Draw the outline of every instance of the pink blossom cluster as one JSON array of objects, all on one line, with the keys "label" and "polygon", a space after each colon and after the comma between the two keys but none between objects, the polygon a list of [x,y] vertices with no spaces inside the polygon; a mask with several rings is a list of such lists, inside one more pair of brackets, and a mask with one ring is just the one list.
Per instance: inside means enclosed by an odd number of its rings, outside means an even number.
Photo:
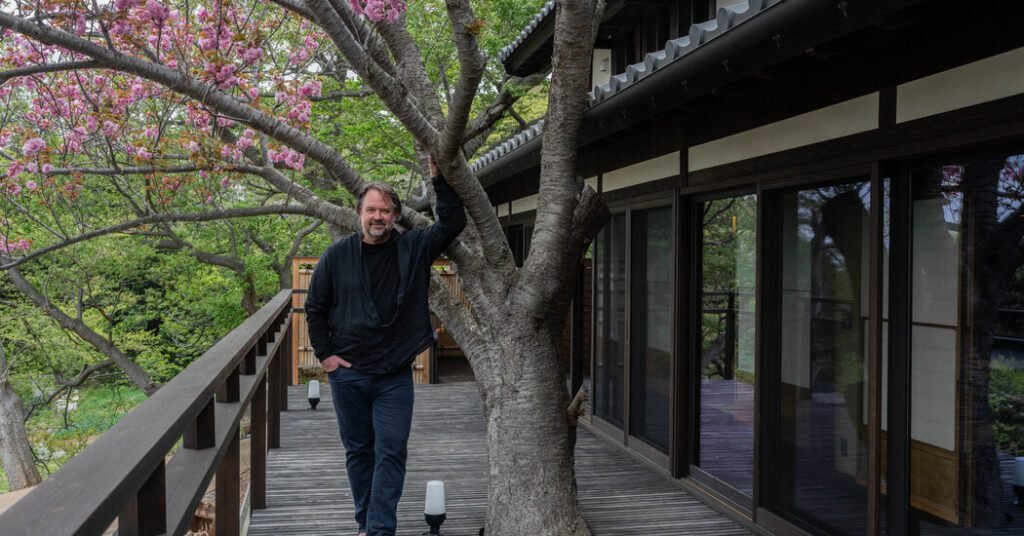
[{"label": "pink blossom cluster", "polygon": [[0,235],[0,253],[7,254],[21,252],[27,252],[31,246],[31,242],[28,240],[23,238],[16,241],[10,241],[6,236]]},{"label": "pink blossom cluster", "polygon": [[271,149],[267,151],[269,159],[274,163],[283,163],[285,166],[298,171],[303,169],[305,155],[297,152],[289,147],[283,147],[278,151]]},{"label": "pink blossom cluster", "polygon": [[354,11],[361,16],[365,16],[372,21],[378,21],[385,20],[390,23],[396,22],[401,15],[406,11],[406,3],[402,0],[349,0]]},{"label": "pink blossom cluster", "polygon": [[37,136],[28,140],[23,144],[22,149],[24,155],[30,157],[36,156],[40,151],[46,148],[46,142]]}]

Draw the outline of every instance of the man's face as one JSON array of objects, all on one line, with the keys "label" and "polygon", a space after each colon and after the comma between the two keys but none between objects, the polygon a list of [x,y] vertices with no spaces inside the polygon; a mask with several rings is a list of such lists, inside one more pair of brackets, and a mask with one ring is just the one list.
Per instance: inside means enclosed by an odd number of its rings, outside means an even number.
[{"label": "man's face", "polygon": [[393,228],[397,216],[389,199],[377,190],[369,190],[364,197],[360,213],[360,220],[365,241],[372,244],[381,243],[387,240]]}]

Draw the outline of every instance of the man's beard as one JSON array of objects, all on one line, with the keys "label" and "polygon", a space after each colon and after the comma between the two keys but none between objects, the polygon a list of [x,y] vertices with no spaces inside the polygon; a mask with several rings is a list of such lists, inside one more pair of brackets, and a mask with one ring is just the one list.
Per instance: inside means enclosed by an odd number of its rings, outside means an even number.
[{"label": "man's beard", "polygon": [[[370,236],[375,238],[379,238],[387,236],[390,230],[385,223],[381,222],[370,222],[367,226],[366,232]],[[375,227],[375,225],[379,225],[381,227]]]}]

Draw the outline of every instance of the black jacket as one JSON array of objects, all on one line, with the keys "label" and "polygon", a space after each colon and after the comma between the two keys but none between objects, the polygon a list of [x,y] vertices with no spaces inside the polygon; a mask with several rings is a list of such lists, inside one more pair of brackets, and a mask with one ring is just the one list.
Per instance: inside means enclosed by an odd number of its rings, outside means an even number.
[{"label": "black jacket", "polygon": [[417,354],[433,342],[433,333],[429,319],[428,294],[431,264],[465,227],[466,216],[460,199],[441,176],[433,180],[437,198],[437,221],[426,228],[391,233],[397,247],[400,280],[397,292],[396,316],[391,323],[379,318],[370,290],[370,280],[362,266],[362,233],[358,232],[331,245],[322,256],[313,274],[305,304],[310,339],[316,356],[321,361],[332,355],[337,355],[352,363],[353,368],[369,373],[390,373],[408,365]]}]

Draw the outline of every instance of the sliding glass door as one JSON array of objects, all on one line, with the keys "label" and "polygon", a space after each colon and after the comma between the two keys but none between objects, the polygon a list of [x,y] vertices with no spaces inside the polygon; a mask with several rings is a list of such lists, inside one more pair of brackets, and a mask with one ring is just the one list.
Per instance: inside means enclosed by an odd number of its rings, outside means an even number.
[{"label": "sliding glass door", "polygon": [[[696,205],[701,231],[698,311],[696,333],[697,382],[697,443],[695,465],[702,471],[728,488],[739,492],[741,502],[749,506],[753,488],[754,430],[754,387],[756,376],[754,354],[756,329],[755,316],[756,231],[757,197],[752,194],[708,201]],[[694,471],[694,476],[700,479],[701,473]]]},{"label": "sliding glass door", "polygon": [[771,311],[775,346],[770,353],[774,368],[771,390],[778,398],[770,401],[777,426],[771,433],[777,459],[771,460],[770,477],[771,502],[777,512],[805,527],[828,534],[862,535],[865,531],[867,450],[866,385],[866,322],[867,318],[870,184],[867,180],[784,192],[775,198],[779,218],[770,223],[778,238],[779,250],[771,253],[777,271],[776,310]]}]

